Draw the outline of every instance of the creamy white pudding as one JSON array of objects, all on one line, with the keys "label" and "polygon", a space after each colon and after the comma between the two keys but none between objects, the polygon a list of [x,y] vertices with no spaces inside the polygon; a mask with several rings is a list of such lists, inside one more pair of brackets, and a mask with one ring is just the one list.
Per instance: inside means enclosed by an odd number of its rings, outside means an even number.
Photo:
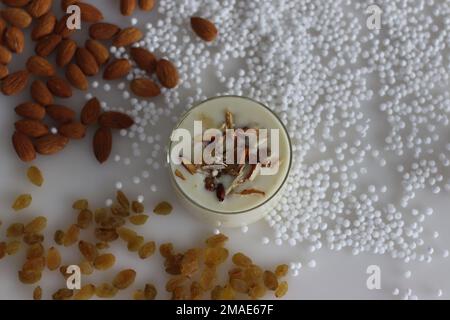
[{"label": "creamy white pudding", "polygon": [[[239,132],[258,132],[258,147],[255,151],[267,150],[268,157],[257,156],[256,164],[248,154],[251,143],[247,142],[247,156],[245,162],[237,163],[237,153],[233,163],[227,162],[225,157],[221,160],[217,159],[214,163],[198,163],[193,156],[188,157],[178,151],[179,141],[174,141],[176,135],[172,133],[171,142],[169,148],[170,174],[175,190],[188,210],[212,222],[220,221],[224,226],[234,227],[249,224],[261,218],[277,204],[291,164],[291,147],[289,138],[285,128],[275,114],[262,104],[247,98],[235,96],[223,96],[207,100],[193,107],[183,116],[176,129],[183,129],[191,135],[190,147],[197,141],[205,147],[218,139],[203,136],[205,130],[212,128],[224,131],[227,128],[236,130],[235,140]],[[203,130],[201,134],[194,130],[194,124],[198,124],[201,120]],[[262,134],[267,128],[267,140]],[[178,164],[174,159],[179,158]],[[268,172],[271,167],[273,172]]]}]

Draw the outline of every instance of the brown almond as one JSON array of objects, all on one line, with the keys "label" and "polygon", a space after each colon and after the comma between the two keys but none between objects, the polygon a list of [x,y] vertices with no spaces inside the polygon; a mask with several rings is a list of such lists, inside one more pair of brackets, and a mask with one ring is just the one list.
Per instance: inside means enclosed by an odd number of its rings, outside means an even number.
[{"label": "brown almond", "polygon": [[138,29],[134,27],[127,27],[129,28],[122,29],[118,34],[114,40],[113,45],[117,47],[123,47],[128,46],[136,42],[141,40],[143,36],[142,32]]},{"label": "brown almond", "polygon": [[27,162],[34,160],[36,157],[36,152],[32,143],[31,139],[24,134],[16,131],[12,136],[12,140],[13,146],[18,156],[22,161]]},{"label": "brown almond", "polygon": [[59,67],[63,67],[70,63],[74,56],[77,49],[77,45],[75,41],[70,39],[65,39],[58,45],[56,57],[56,62]]},{"label": "brown almond", "polygon": [[147,50],[143,48],[135,47],[137,48],[131,48],[130,50],[130,54],[132,58],[136,63],[140,69],[144,70],[150,73],[153,73],[156,69],[157,60],[154,54]]},{"label": "brown almond", "polygon": [[129,116],[127,114],[115,111],[109,111],[101,114],[98,121],[99,121],[100,126],[106,127],[114,129],[127,129],[133,125],[134,124],[134,120]]},{"label": "brown almond", "polygon": [[155,1],[153,0],[139,0],[139,5],[140,9],[145,11],[149,11],[153,10],[155,3]]},{"label": "brown almond", "polygon": [[93,55],[96,61],[99,66],[104,64],[108,61],[110,56],[108,48],[107,48],[101,43],[99,41],[88,39],[85,44],[86,49]]},{"label": "brown almond", "polygon": [[21,29],[18,28],[13,26],[9,26],[6,30],[4,34],[4,41],[6,45],[12,52],[17,53],[22,53],[25,47],[25,38],[24,34]]},{"label": "brown almond", "polygon": [[129,16],[132,15],[136,7],[136,0],[120,0],[120,8],[121,14],[125,16]]},{"label": "brown almond", "polygon": [[117,25],[109,23],[105,23],[99,22],[101,23],[96,23],[91,25],[89,29],[89,34],[92,39],[97,40],[110,40],[120,32],[120,28]]},{"label": "brown almond", "polygon": [[49,90],[44,82],[40,80],[35,80],[31,85],[31,98],[38,103],[43,106],[49,105],[53,103],[53,96]]},{"label": "brown almond", "polygon": [[42,57],[38,56],[31,56],[27,61],[26,66],[29,72],[37,76],[45,77],[49,77],[54,75],[56,71],[52,64],[49,61]]},{"label": "brown almond", "polygon": [[64,79],[57,76],[52,76],[47,82],[47,86],[51,93],[55,96],[63,98],[68,98],[72,96],[72,90],[70,84]]},{"label": "brown almond", "polygon": [[179,81],[179,75],[177,70],[175,66],[169,61],[165,59],[162,59],[158,61],[156,68],[156,73],[159,80],[162,85],[167,88],[172,88],[176,87]]},{"label": "brown almond", "polygon": [[133,80],[130,84],[130,88],[133,93],[138,96],[143,97],[153,97],[158,96],[161,92],[159,86],[153,81],[149,79],[143,78],[138,78]]},{"label": "brown almond", "polygon": [[117,59],[108,65],[105,69],[103,75],[103,79],[108,80],[113,80],[122,78],[126,76],[130,71],[132,66],[128,59]]},{"label": "brown almond", "polygon": [[7,24],[5,20],[0,17],[0,39],[3,39],[4,34],[7,27]]},{"label": "brown almond", "polygon": [[93,139],[93,146],[94,154],[99,163],[104,163],[108,158],[111,152],[112,148],[112,136],[111,129],[104,127],[99,127],[96,132]]},{"label": "brown almond", "polygon": [[93,97],[95,98],[90,99],[84,106],[81,112],[80,116],[82,124],[86,125],[90,125],[96,123],[100,115],[102,110],[101,109],[100,103],[97,98]]},{"label": "brown almond", "polygon": [[45,135],[48,134],[49,130],[47,126],[40,121],[36,120],[28,119],[23,119],[15,122],[15,127],[16,131],[18,131],[32,138],[37,138]]},{"label": "brown almond", "polygon": [[79,122],[70,122],[72,123],[67,123],[62,125],[58,128],[58,132],[62,135],[70,139],[81,139],[85,137],[86,131],[86,127],[82,124]]},{"label": "brown almond", "polygon": [[51,155],[56,153],[63,149],[66,145],[68,143],[69,139],[61,135],[57,134],[50,134],[39,138],[35,140],[35,141],[34,145],[36,150],[39,154],[46,155]]},{"label": "brown almond", "polygon": [[92,5],[87,3],[79,2],[75,4],[80,7],[81,15],[81,20],[90,23],[94,23],[103,20],[103,15],[99,9]]},{"label": "brown almond", "polygon": [[7,66],[2,64],[0,64],[0,78],[1,80],[5,78],[9,75],[9,71]]},{"label": "brown almond", "polygon": [[13,7],[23,7],[27,5],[30,1],[31,0],[4,0],[2,1],[6,6]]},{"label": "brown almond", "polygon": [[36,120],[42,120],[45,116],[46,113],[45,108],[40,105],[36,103],[30,102],[26,102],[18,105],[15,109],[16,114],[25,118]]},{"label": "brown almond", "polygon": [[53,0],[32,0],[30,4],[27,6],[27,10],[32,17],[38,18],[46,14],[51,9]]},{"label": "brown almond", "polygon": [[194,32],[203,40],[207,42],[211,42],[212,41],[217,37],[218,31],[215,25],[210,21],[206,19],[199,17],[192,17],[191,20],[191,26]]},{"label": "brown almond", "polygon": [[85,75],[89,76],[93,76],[99,72],[99,67],[95,58],[86,48],[83,48],[79,47],[76,52],[75,56],[77,65],[78,65]]},{"label": "brown almond", "polygon": [[75,119],[76,115],[76,112],[70,108],[62,105],[51,104],[53,105],[47,105],[46,110],[47,114],[54,120],[60,123],[66,123],[71,122]]},{"label": "brown almond", "polygon": [[65,74],[67,79],[70,83],[73,86],[78,89],[83,91],[88,89],[89,83],[85,75],[80,68],[76,64],[72,63],[66,67],[66,69]]},{"label": "brown almond", "polygon": [[66,39],[70,37],[76,30],[77,29],[70,29],[67,27],[67,23],[68,19],[72,16],[71,14],[67,14],[62,17],[59,20],[56,24],[55,27],[55,34],[56,34],[60,35],[63,39]]},{"label": "brown almond", "polygon": [[39,40],[35,48],[35,51],[39,56],[46,57],[52,53],[56,48],[62,40],[62,36],[55,34],[51,34]]},{"label": "brown almond", "polygon": [[6,8],[1,11],[1,15],[3,18],[5,20],[10,24],[14,26],[22,29],[26,28],[31,24],[32,20],[32,18],[24,9],[20,8]]},{"label": "brown almond", "polygon": [[12,54],[9,49],[1,45],[0,46],[0,63],[5,65],[9,63],[10,62],[12,58]]},{"label": "brown almond", "polygon": [[54,30],[56,23],[57,20],[55,16],[52,12],[48,12],[48,13],[38,19],[37,23],[33,28],[31,33],[31,37],[33,41],[36,41],[52,33]]},{"label": "brown almond", "polygon": [[28,71],[24,70],[20,71],[18,71],[7,76],[2,82],[2,92],[6,95],[15,95],[21,92],[26,86],[28,82],[29,76],[29,75]]}]

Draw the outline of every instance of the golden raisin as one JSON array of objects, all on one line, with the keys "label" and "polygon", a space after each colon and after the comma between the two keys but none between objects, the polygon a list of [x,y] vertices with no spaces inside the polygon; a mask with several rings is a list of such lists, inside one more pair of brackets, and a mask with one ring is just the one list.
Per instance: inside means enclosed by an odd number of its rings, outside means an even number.
[{"label": "golden raisin", "polygon": [[38,286],[34,289],[33,294],[33,299],[36,300],[41,300],[42,298],[42,288],[39,286]]},{"label": "golden raisin", "polygon": [[32,271],[39,272],[43,271],[43,270],[45,266],[45,258],[43,257],[39,257],[37,258],[27,259],[25,263],[23,264],[22,269],[24,271]]},{"label": "golden raisin", "polygon": [[259,284],[256,284],[249,289],[249,294],[250,298],[255,299],[259,299],[263,297],[266,293],[266,288],[263,286]]},{"label": "golden raisin", "polygon": [[280,298],[284,296],[287,292],[288,290],[288,284],[285,280],[278,285],[278,286],[275,292],[275,296],[278,298]]},{"label": "golden raisin", "polygon": [[35,271],[31,270],[27,271],[21,270],[18,273],[19,279],[22,283],[27,284],[33,284],[39,281],[40,281],[42,274],[40,271]]},{"label": "golden raisin", "polygon": [[142,246],[144,242],[144,238],[141,236],[137,236],[133,238],[133,239],[128,242],[127,247],[129,251],[133,252],[137,252]]},{"label": "golden raisin", "polygon": [[223,289],[222,286],[218,285],[216,285],[211,292],[211,300],[219,300]]},{"label": "golden raisin", "polygon": [[15,240],[8,242],[6,245],[6,253],[9,255],[13,255],[17,253],[20,249],[21,245],[21,242],[16,240]]},{"label": "golden raisin", "polygon": [[49,270],[54,270],[58,269],[61,263],[61,257],[57,249],[58,248],[52,247],[48,250],[47,257],[47,266]]},{"label": "golden raisin", "polygon": [[109,248],[109,244],[106,242],[100,242],[96,243],[96,248],[99,250],[101,250]]},{"label": "golden raisin", "polygon": [[112,285],[108,283],[104,283],[99,286],[96,287],[95,292],[96,295],[101,298],[113,298],[117,293],[118,289]]},{"label": "golden raisin", "polygon": [[116,194],[116,199],[119,204],[124,208],[128,210],[130,207],[130,203],[126,195],[120,190],[118,190]]},{"label": "golden raisin", "polygon": [[70,299],[73,295],[73,290],[65,288],[62,288],[58,290],[52,295],[53,300],[66,300]]},{"label": "golden raisin", "polygon": [[91,262],[89,261],[83,260],[79,265],[81,274],[85,275],[89,275],[93,273],[94,272],[94,268]]},{"label": "golden raisin", "polygon": [[216,277],[216,269],[212,267],[205,266],[200,276],[199,281],[200,287],[204,290],[210,290]]},{"label": "golden raisin", "polygon": [[120,205],[121,204],[116,203],[112,205],[110,209],[111,213],[114,215],[122,217],[126,217],[130,215],[129,210]]},{"label": "golden raisin", "polygon": [[115,263],[115,256],[112,254],[108,253],[97,256],[96,259],[94,261],[94,267],[99,270],[106,270],[112,267]]},{"label": "golden raisin", "polygon": [[95,236],[97,240],[101,241],[110,242],[116,240],[118,237],[118,235],[115,229],[107,228],[96,228],[95,231]]},{"label": "golden raisin", "polygon": [[198,249],[189,249],[184,255],[180,265],[181,269],[181,274],[187,276],[192,274],[198,270],[199,266],[199,262],[201,251]]},{"label": "golden raisin", "polygon": [[115,287],[119,289],[125,289],[129,287],[130,285],[134,283],[136,275],[135,271],[131,269],[127,269],[120,271],[115,277],[113,281],[114,288]]},{"label": "golden raisin", "polygon": [[169,203],[165,201],[163,201],[156,205],[156,206],[153,211],[155,214],[162,215],[167,215],[171,213],[172,209],[172,205]]},{"label": "golden raisin", "polygon": [[153,300],[155,299],[157,295],[157,291],[156,287],[152,284],[146,284],[144,289],[144,293],[145,299],[149,300]]},{"label": "golden raisin", "polygon": [[197,281],[193,281],[191,284],[190,289],[190,299],[195,300],[200,300],[203,294],[203,290],[200,285]]},{"label": "golden raisin", "polygon": [[136,300],[145,300],[145,295],[144,291],[140,290],[138,290],[133,293],[133,299]]},{"label": "golden raisin", "polygon": [[160,249],[159,249],[161,256],[167,258],[173,255],[173,244],[171,243],[164,243],[160,245]]},{"label": "golden raisin", "polygon": [[15,200],[12,206],[12,209],[16,211],[18,211],[26,208],[31,204],[32,200],[32,196],[29,194],[21,194],[23,195],[19,195]]},{"label": "golden raisin", "polygon": [[44,256],[44,251],[45,251],[43,246],[41,243],[38,243],[31,245],[28,247],[27,254],[27,259],[31,259],[40,257]]},{"label": "golden raisin", "polygon": [[42,243],[44,240],[44,236],[41,234],[29,233],[25,233],[23,237],[23,242],[29,245],[37,244],[38,243]]},{"label": "golden raisin", "polygon": [[277,266],[275,271],[275,275],[279,278],[286,276],[289,270],[289,268],[287,264],[282,264]]},{"label": "golden raisin", "polygon": [[252,265],[252,260],[244,254],[242,253],[237,253],[233,255],[232,260],[235,265],[246,268]]},{"label": "golden raisin", "polygon": [[10,238],[14,237],[12,238],[20,237],[23,235],[24,231],[24,225],[21,223],[14,223],[10,225],[7,230],[7,237]]},{"label": "golden raisin", "polygon": [[37,234],[41,232],[46,228],[47,224],[47,218],[42,216],[38,216],[27,224],[25,225],[24,232],[26,233],[33,234]]},{"label": "golden raisin", "polygon": [[0,242],[0,259],[4,258],[4,257],[6,254],[6,246],[7,246],[5,242]]},{"label": "golden raisin", "polygon": [[38,168],[35,166],[31,166],[27,171],[27,176],[30,182],[37,186],[42,186],[44,179],[42,173],[39,168]]},{"label": "golden raisin", "polygon": [[128,228],[124,227],[121,227],[117,229],[117,232],[119,236],[123,241],[128,242],[134,239],[137,235],[138,234],[134,231]]},{"label": "golden raisin", "polygon": [[80,199],[78,200],[77,200],[73,203],[72,208],[78,210],[84,210],[88,208],[88,201],[85,199]]},{"label": "golden raisin", "polygon": [[181,286],[188,278],[185,276],[180,276],[182,275],[178,276],[177,276],[170,279],[169,280],[166,284],[165,288],[167,292],[172,292],[177,288]]},{"label": "golden raisin", "polygon": [[69,229],[65,232],[63,240],[63,244],[65,247],[70,246],[76,243],[78,240],[79,235],[80,231],[79,227],[75,224],[74,224],[70,226]]},{"label": "golden raisin", "polygon": [[263,276],[264,285],[270,290],[276,290],[278,286],[278,280],[275,274],[271,271],[264,271]]},{"label": "golden raisin", "polygon": [[92,284],[88,284],[81,287],[81,289],[74,295],[73,299],[76,300],[88,300],[92,298],[92,297],[95,293],[95,286]]},{"label": "golden raisin", "polygon": [[93,213],[88,209],[84,209],[79,212],[77,220],[77,224],[79,228],[84,229],[88,228],[91,223],[93,219]]},{"label": "golden raisin", "polygon": [[97,224],[101,224],[108,216],[108,213],[106,208],[98,208],[100,209],[96,209],[94,213],[94,219]]},{"label": "golden raisin", "polygon": [[141,246],[138,253],[140,258],[143,259],[145,259],[153,255],[156,249],[156,245],[154,241],[150,241]]},{"label": "golden raisin", "polygon": [[78,246],[81,253],[88,261],[94,261],[97,256],[98,256],[98,252],[96,246],[93,244],[86,241],[81,240],[80,242],[79,240]]},{"label": "golden raisin", "polygon": [[233,289],[234,290],[241,293],[247,293],[249,289],[248,286],[248,285],[244,280],[235,278],[230,280],[230,284]]},{"label": "golden raisin", "polygon": [[133,201],[131,207],[133,212],[139,214],[143,213],[145,209],[144,210],[144,205],[141,203],[137,201]]},{"label": "golden raisin", "polygon": [[147,216],[149,215],[139,214],[138,215],[134,215],[129,217],[129,220],[132,224],[137,225],[142,225],[146,223],[149,217]]},{"label": "golden raisin", "polygon": [[227,249],[222,247],[214,247],[212,248],[206,248],[205,251],[205,264],[209,266],[216,266],[222,263],[227,259],[229,254]]},{"label": "golden raisin", "polygon": [[206,239],[206,241],[205,241],[208,247],[214,247],[223,246],[224,244],[228,239],[228,237],[221,233],[214,235]]}]

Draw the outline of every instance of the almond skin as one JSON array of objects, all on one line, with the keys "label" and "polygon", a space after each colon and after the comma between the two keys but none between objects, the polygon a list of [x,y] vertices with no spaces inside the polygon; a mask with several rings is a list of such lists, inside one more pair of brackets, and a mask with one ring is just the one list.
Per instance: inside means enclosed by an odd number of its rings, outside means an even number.
[{"label": "almond skin", "polygon": [[136,0],[120,0],[120,8],[121,14],[125,16],[129,16],[132,15],[137,5]]},{"label": "almond skin", "polygon": [[153,97],[158,96],[161,92],[159,87],[156,83],[149,79],[143,78],[138,78],[133,80],[130,84],[130,88],[133,93],[138,96],[143,97]]},{"label": "almond skin", "polygon": [[0,39],[3,39],[4,34],[7,27],[7,24],[5,20],[0,17]]},{"label": "almond skin", "polygon": [[26,103],[19,104],[15,109],[16,114],[25,118],[36,120],[43,120],[45,116],[46,112],[45,108],[40,105],[36,103],[30,102],[24,102]]},{"label": "almond skin", "polygon": [[78,48],[75,55],[77,64],[83,72],[84,74],[88,76],[92,76],[96,75],[99,71],[99,67],[95,58],[86,48]]},{"label": "almond skin", "polygon": [[28,27],[31,23],[32,21],[32,17],[24,10],[20,8],[6,8],[1,11],[1,15],[3,18],[5,20],[12,25],[19,28],[24,29]]},{"label": "almond skin", "polygon": [[62,40],[62,36],[55,34],[51,34],[39,40],[35,48],[35,51],[39,56],[46,57],[52,53],[56,48]]},{"label": "almond skin", "polygon": [[36,41],[52,33],[54,30],[56,23],[57,20],[53,13],[50,12],[39,18],[38,22],[32,30],[31,35],[32,41]]},{"label": "almond skin", "polygon": [[32,82],[30,93],[31,91],[31,95],[32,99],[41,105],[44,106],[48,105],[53,104],[53,96],[47,87],[45,83],[40,80],[36,80]]},{"label": "almond skin", "polygon": [[4,79],[5,78],[9,75],[9,71],[7,66],[2,64],[0,64],[0,79]]},{"label": "almond skin", "polygon": [[25,37],[23,32],[18,28],[13,26],[9,26],[6,30],[4,34],[4,41],[6,45],[12,52],[17,53],[22,53],[25,47]]},{"label": "almond skin", "polygon": [[165,59],[162,59],[158,61],[156,68],[156,73],[159,80],[162,85],[167,88],[172,88],[176,87],[179,81],[179,75],[177,70],[175,66],[169,61]]},{"label": "almond skin", "polygon": [[13,7],[23,7],[27,5],[30,1],[31,0],[4,0],[2,1],[6,6]]},{"label": "almond skin", "polygon": [[117,25],[109,23],[105,23],[99,22],[101,23],[96,23],[91,25],[89,29],[89,34],[92,39],[97,40],[110,40],[120,32],[120,28]]},{"label": "almond skin", "polygon": [[99,127],[96,132],[93,139],[93,146],[94,154],[99,163],[103,163],[109,158],[112,148],[112,134],[111,129],[104,127]]},{"label": "almond skin", "polygon": [[55,75],[56,71],[52,64],[46,60],[46,59],[39,56],[31,56],[27,61],[26,66],[28,71],[33,74],[37,76],[45,77],[49,77]]},{"label": "almond skin", "polygon": [[117,47],[123,47],[128,46],[136,42],[141,40],[143,36],[142,32],[138,29],[134,27],[129,27],[120,31],[116,37],[113,42],[113,45]]},{"label": "almond skin", "polygon": [[46,111],[50,118],[51,118],[57,122],[62,124],[71,122],[75,119],[76,115],[75,111],[68,107],[61,105],[57,105],[53,104],[46,107]]},{"label": "almond skin", "polygon": [[75,41],[70,39],[65,39],[58,45],[56,58],[56,62],[59,67],[63,67],[70,63],[74,56],[77,49],[77,45]]},{"label": "almond skin", "polygon": [[81,2],[75,3],[80,7],[81,15],[81,20],[90,23],[94,23],[103,20],[103,15],[99,9],[98,9],[94,6],[90,4]]},{"label": "almond skin", "polygon": [[143,48],[139,48],[138,47],[134,48],[130,48],[130,54],[132,58],[136,63],[140,69],[144,70],[150,73],[153,73],[156,69],[157,60],[154,54],[147,50]]},{"label": "almond skin", "polygon": [[90,125],[96,123],[102,111],[101,108],[100,103],[97,98],[94,97],[87,102],[82,109],[80,117],[82,124],[87,125],[85,126]]},{"label": "almond skin", "polygon": [[28,82],[29,76],[29,75],[28,71],[24,70],[9,74],[2,82],[2,91],[5,95],[9,96],[10,95],[15,95],[21,92],[26,86]]},{"label": "almond skin", "polygon": [[5,65],[9,63],[10,62],[12,58],[12,54],[10,50],[7,48],[1,45],[0,46],[0,63]]},{"label": "almond skin", "polygon": [[194,32],[203,40],[207,42],[211,42],[212,41],[217,37],[218,31],[215,25],[210,21],[206,19],[199,17],[192,17],[191,20],[191,26]]},{"label": "almond skin", "polygon": [[57,134],[49,134],[35,140],[35,141],[34,145],[37,152],[38,153],[44,155],[51,155],[56,153],[63,149],[69,141],[69,139],[61,135]]},{"label": "almond skin", "polygon": [[27,119],[23,119],[15,122],[15,127],[16,131],[20,132],[32,138],[37,138],[45,135],[48,134],[49,130],[47,126],[40,121],[36,120]]},{"label": "almond skin", "polygon": [[108,80],[112,80],[119,79],[124,77],[130,72],[131,68],[132,67],[130,62],[126,59],[117,59],[107,66],[104,71],[103,78],[103,79]]},{"label": "almond skin", "polygon": [[101,42],[94,40],[90,39],[86,41],[85,46],[88,51],[93,55],[98,65],[100,66],[104,64],[109,60],[110,56],[108,48],[105,47]]},{"label": "almond skin", "polygon": [[155,3],[155,1],[153,0],[139,0],[139,5],[140,9],[145,11],[149,11],[153,10]]},{"label": "almond skin", "polygon": [[98,120],[100,126],[115,129],[127,129],[133,125],[134,121],[131,117],[124,113],[113,111],[108,111],[110,112],[105,112],[101,114]]},{"label": "almond skin", "polygon": [[27,6],[27,10],[32,17],[38,18],[46,14],[51,9],[53,0],[32,0],[30,4]]},{"label": "almond skin", "polygon": [[63,124],[58,128],[58,132],[62,135],[70,139],[81,139],[85,137],[86,131],[86,127],[82,124],[79,122],[70,122],[72,123]]},{"label": "almond skin", "polygon": [[29,162],[35,159],[36,157],[36,152],[32,142],[31,139],[22,133],[16,131],[13,135],[12,138],[12,143],[15,150],[18,156],[21,160],[25,162]]},{"label": "almond skin", "polygon": [[71,63],[66,67],[66,71],[65,74],[67,79],[71,85],[80,90],[84,91],[88,89],[88,85],[89,85],[88,81],[85,75],[79,67],[75,64]]},{"label": "almond skin", "polygon": [[61,35],[60,36],[64,39],[66,39],[70,37],[76,30],[77,29],[69,29],[67,26],[67,21],[71,15],[67,14],[60,18],[60,20],[56,23],[55,28],[55,34]]},{"label": "almond skin", "polygon": [[71,87],[68,82],[64,79],[57,76],[54,76],[47,81],[47,86],[51,93],[55,96],[63,98],[68,98],[72,96],[72,91]]}]

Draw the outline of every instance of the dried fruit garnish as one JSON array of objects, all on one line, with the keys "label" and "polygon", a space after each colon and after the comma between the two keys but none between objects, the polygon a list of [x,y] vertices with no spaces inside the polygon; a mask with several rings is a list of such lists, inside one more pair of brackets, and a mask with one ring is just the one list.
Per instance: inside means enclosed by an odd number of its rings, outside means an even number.
[{"label": "dried fruit garnish", "polygon": [[39,168],[38,168],[35,166],[31,166],[27,171],[27,176],[30,182],[37,186],[42,186],[44,179],[42,173]]},{"label": "dried fruit garnish", "polygon": [[278,286],[278,280],[275,274],[271,271],[266,271],[263,273],[263,277],[264,285],[270,290],[276,290]]},{"label": "dried fruit garnish", "polygon": [[88,300],[94,296],[96,288],[95,287],[93,284],[87,284],[83,286],[73,297],[74,300]]},{"label": "dried fruit garnish", "polygon": [[115,264],[115,260],[116,260],[114,255],[110,253],[106,253],[108,254],[103,254],[96,257],[94,261],[94,267],[99,270],[106,270],[110,268]]},{"label": "dried fruit garnish", "polygon": [[183,180],[186,180],[185,176],[184,176],[180,170],[176,169],[175,170],[174,172],[175,176],[176,176]]},{"label": "dried fruit garnish", "polygon": [[32,200],[32,196],[29,194],[21,194],[23,195],[19,195],[15,200],[12,206],[12,210],[13,209],[16,211],[18,211],[26,208],[31,204]]},{"label": "dried fruit garnish", "polygon": [[134,215],[129,217],[129,220],[132,224],[137,225],[141,225],[145,224],[149,217],[147,216],[149,215],[139,214],[138,215]]},{"label": "dried fruit garnish", "polygon": [[172,205],[169,203],[165,201],[163,201],[156,205],[156,206],[153,211],[155,214],[162,215],[167,215],[171,213],[172,209]]},{"label": "dried fruit garnish", "polygon": [[36,300],[41,300],[42,298],[42,288],[39,286],[38,286],[34,289],[33,294],[33,299]]},{"label": "dried fruit garnish", "polygon": [[289,266],[286,264],[280,264],[282,265],[278,265],[275,270],[275,275],[279,278],[286,276],[289,270]]},{"label": "dried fruit garnish", "polygon": [[277,298],[281,298],[282,297],[287,293],[288,289],[288,283],[285,281],[284,281],[280,283],[275,291],[275,295]]},{"label": "dried fruit garnish", "polygon": [[85,199],[80,199],[78,200],[77,200],[73,203],[72,208],[78,210],[83,210],[88,208],[88,201]]},{"label": "dried fruit garnish", "polygon": [[138,252],[139,256],[141,259],[145,259],[153,255],[156,249],[156,245],[154,241],[150,241],[141,246],[141,247]]},{"label": "dried fruit garnish", "polygon": [[122,290],[128,288],[134,281],[136,276],[136,272],[134,270],[130,269],[126,269],[119,272],[115,277],[113,281],[113,285],[117,288]]},{"label": "dried fruit garnish", "polygon": [[48,250],[47,257],[47,266],[49,270],[55,270],[59,268],[61,263],[61,257],[57,248],[53,247],[52,247]]},{"label": "dried fruit garnish", "polygon": [[137,201],[132,201],[131,208],[134,213],[140,214],[144,212],[144,205],[141,203]]}]

